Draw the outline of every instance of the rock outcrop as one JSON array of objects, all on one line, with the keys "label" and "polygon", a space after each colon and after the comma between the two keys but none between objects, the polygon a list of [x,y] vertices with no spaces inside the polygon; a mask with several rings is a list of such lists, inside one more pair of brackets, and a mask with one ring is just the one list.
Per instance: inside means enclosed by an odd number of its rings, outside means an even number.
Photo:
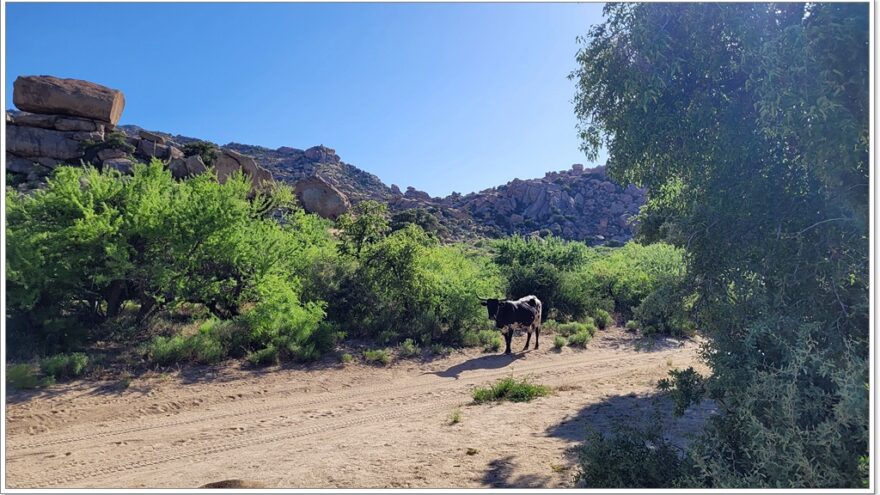
[{"label": "rock outcrop", "polygon": [[312,176],[296,182],[294,190],[298,200],[305,210],[311,213],[315,213],[325,218],[336,219],[350,208],[350,202],[344,193],[318,176]]},{"label": "rock outcrop", "polygon": [[[13,102],[21,111],[6,112],[7,145],[5,150],[6,171],[13,174],[13,184],[24,190],[40,187],[46,175],[60,164],[78,165],[84,162],[104,169],[114,169],[126,174],[131,172],[135,162],[146,162],[154,158],[164,161],[175,177],[181,179],[206,172],[208,168],[199,155],[185,156],[183,145],[172,140],[166,134],[139,129],[137,133],[122,132],[115,128],[124,108],[125,98],[120,91],[89,82],[72,79],[61,79],[49,76],[26,76],[17,78],[14,84]],[[261,187],[273,181],[271,173],[258,165],[254,159],[232,150],[222,149],[215,164],[219,181],[224,182],[230,174],[240,170],[252,178],[255,187]],[[326,148],[322,155],[336,154]]]},{"label": "rock outcrop", "polygon": [[86,81],[74,79],[63,79],[50,76],[23,76],[16,79],[13,86],[13,104],[21,110],[39,114],[57,114],[75,116],[116,125],[122,114],[125,103],[123,92]]}]

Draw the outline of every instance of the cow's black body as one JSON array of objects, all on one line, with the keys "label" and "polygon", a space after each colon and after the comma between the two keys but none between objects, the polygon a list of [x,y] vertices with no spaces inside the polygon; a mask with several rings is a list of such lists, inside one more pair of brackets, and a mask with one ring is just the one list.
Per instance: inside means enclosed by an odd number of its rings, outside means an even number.
[{"label": "cow's black body", "polygon": [[525,328],[528,333],[526,344],[523,350],[528,348],[533,330],[536,335],[535,350],[539,345],[538,340],[540,331],[542,307],[541,301],[535,296],[530,295],[514,301],[508,300],[488,299],[482,302],[487,308],[490,319],[494,319],[497,328],[505,335],[506,345],[505,354],[510,354],[514,327]]}]

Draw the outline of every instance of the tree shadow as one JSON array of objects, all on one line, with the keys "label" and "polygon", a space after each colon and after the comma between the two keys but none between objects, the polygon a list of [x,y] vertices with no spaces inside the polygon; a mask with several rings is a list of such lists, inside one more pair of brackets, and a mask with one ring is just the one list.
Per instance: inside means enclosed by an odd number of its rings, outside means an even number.
[{"label": "tree shadow", "polygon": [[452,366],[443,371],[429,372],[423,374],[433,374],[441,377],[458,379],[460,374],[465,371],[485,369],[498,369],[506,367],[524,356],[523,353],[501,354],[476,357]]},{"label": "tree shadow", "polygon": [[610,333],[602,336],[601,347],[617,349],[630,349],[640,352],[655,352],[679,348],[685,346],[689,342],[693,342],[694,339],[686,337],[674,337],[662,335],[641,336],[629,331],[620,331],[622,332]]},{"label": "tree shadow", "polygon": [[573,443],[581,443],[589,430],[594,430],[605,436],[613,434],[615,427],[620,425],[646,427],[659,425],[665,438],[678,447],[683,449],[687,447],[696,435],[701,432],[707,420],[718,411],[713,401],[705,400],[699,404],[690,406],[680,418],[673,415],[674,405],[671,399],[663,393],[656,392],[647,394],[631,394],[608,397],[601,402],[588,405],[576,413],[568,416],[561,422],[548,428],[546,434],[553,437],[560,438]]},{"label": "tree shadow", "polygon": [[494,488],[545,488],[551,481],[550,477],[533,474],[528,474],[516,476],[513,474],[515,463],[512,455],[493,460],[490,462],[487,470],[482,477],[482,482]]}]

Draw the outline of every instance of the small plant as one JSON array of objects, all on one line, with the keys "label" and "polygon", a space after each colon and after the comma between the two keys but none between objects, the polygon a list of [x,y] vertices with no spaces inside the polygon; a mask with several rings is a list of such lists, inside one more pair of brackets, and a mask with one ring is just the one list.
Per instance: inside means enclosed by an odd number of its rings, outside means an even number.
[{"label": "small plant", "polygon": [[613,323],[613,320],[611,316],[606,310],[602,309],[597,309],[595,312],[595,321],[598,328],[603,330]]},{"label": "small plant", "polygon": [[480,345],[480,339],[478,333],[472,332],[468,332],[463,334],[461,338],[461,342],[462,346],[467,347],[475,347]]},{"label": "small plant", "polygon": [[634,332],[638,330],[640,325],[638,321],[636,320],[628,320],[626,323],[625,328],[629,331]]},{"label": "small plant", "polygon": [[17,389],[34,389],[42,386],[33,366],[26,364],[17,364],[6,367],[6,383],[10,386]]},{"label": "small plant", "polygon": [[363,354],[364,360],[368,363],[373,363],[371,364],[379,363],[386,367],[392,360],[390,352],[388,349],[376,349],[374,350],[365,350]]},{"label": "small plant", "polygon": [[591,337],[596,334],[597,329],[595,325],[592,321],[589,321],[584,323],[576,322],[571,322],[558,325],[557,332],[565,338],[577,333],[588,333]]},{"label": "small plant", "polygon": [[472,395],[475,403],[479,404],[492,401],[502,401],[506,400],[514,402],[526,402],[538,397],[542,397],[550,394],[551,389],[547,386],[532,384],[525,379],[521,380],[517,380],[512,377],[507,377],[486,388],[475,388]]},{"label": "small plant", "polygon": [[450,415],[448,423],[449,425],[453,425],[457,424],[461,422],[461,411],[459,408],[455,408]]},{"label": "small plant", "polygon": [[588,331],[582,331],[568,337],[568,345],[574,347],[585,347],[587,343],[591,340],[592,336]]},{"label": "small plant", "polygon": [[502,340],[499,332],[492,330],[483,330],[478,333],[479,342],[483,347],[483,352],[495,352],[499,351],[502,345]]},{"label": "small plant", "polygon": [[260,350],[248,353],[246,359],[252,366],[264,366],[277,363],[279,358],[278,354],[278,350],[274,345],[270,345]]},{"label": "small plant", "polygon": [[340,360],[343,364],[348,364],[352,363],[354,359],[352,355],[348,353],[345,353],[341,355]]},{"label": "small plant", "polygon": [[65,379],[74,378],[82,375],[88,364],[89,360],[87,355],[83,353],[74,353],[70,354],[58,354],[45,359],[40,364],[40,369],[44,375],[57,379]]},{"label": "small plant", "polygon": [[430,348],[430,352],[435,355],[447,355],[451,353],[452,349],[441,344],[432,344]]},{"label": "small plant", "polygon": [[554,347],[557,351],[558,350],[562,349],[568,342],[566,338],[562,336],[558,335],[554,338]]},{"label": "small plant", "polygon": [[689,405],[699,403],[706,394],[705,378],[698,373],[692,366],[684,370],[670,370],[668,374],[670,378],[665,378],[660,380],[657,385],[658,389],[665,392],[669,392],[675,405],[674,415],[678,416],[682,416]]},{"label": "small plant", "polygon": [[400,355],[406,357],[412,357],[417,356],[421,354],[421,349],[412,339],[408,338],[399,346]]}]

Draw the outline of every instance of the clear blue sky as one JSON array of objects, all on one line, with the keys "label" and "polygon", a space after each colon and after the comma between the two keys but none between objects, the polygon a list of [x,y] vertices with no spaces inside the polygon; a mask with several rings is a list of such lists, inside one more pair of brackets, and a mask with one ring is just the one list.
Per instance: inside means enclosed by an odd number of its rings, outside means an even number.
[{"label": "clear blue sky", "polygon": [[121,123],[206,139],[222,144],[232,141],[275,148],[283,145],[301,148],[322,144],[335,148],[343,160],[375,174],[388,184],[411,185],[435,195],[479,190],[518,178],[541,177],[547,170],[562,170],[574,163],[590,164],[579,150],[573,111],[574,84],[565,77],[575,67],[576,39],[602,18],[600,4],[6,4],[6,108],[11,108],[12,81],[19,75],[46,74],[90,80],[124,91],[127,103]]}]

